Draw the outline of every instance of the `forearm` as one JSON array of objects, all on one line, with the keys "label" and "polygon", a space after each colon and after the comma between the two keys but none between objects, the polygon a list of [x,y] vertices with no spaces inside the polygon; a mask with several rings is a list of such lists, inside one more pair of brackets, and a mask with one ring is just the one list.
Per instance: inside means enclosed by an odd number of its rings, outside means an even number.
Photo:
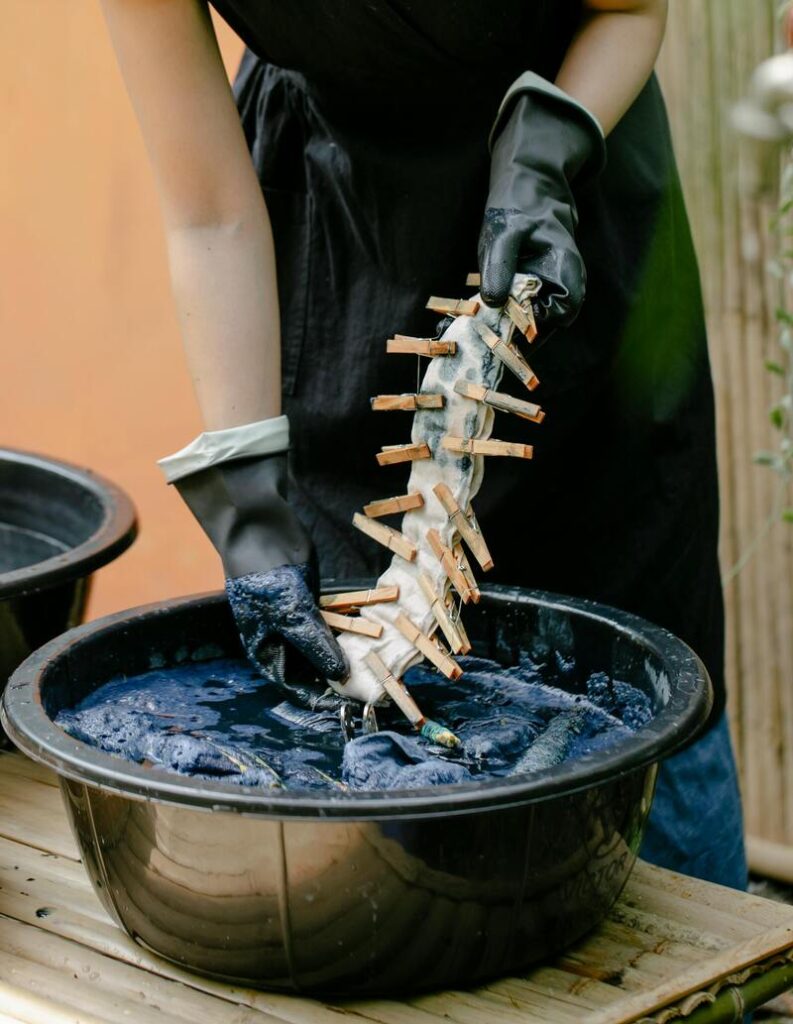
[{"label": "forearm", "polygon": [[206,431],[217,430],[279,415],[281,400],[280,333],[274,253],[270,226],[263,203],[232,221],[203,225],[174,226],[166,229],[172,284],[188,363]]},{"label": "forearm", "polygon": [[273,242],[268,216],[219,52],[205,0],[101,0],[120,65],[152,164],[162,208],[174,294],[186,351],[206,429],[215,431],[280,414],[280,333]]},{"label": "forearm", "polygon": [[666,24],[667,0],[586,0],[587,12],[581,26],[568,51],[555,83],[594,114],[607,134],[614,128],[646,83],[654,67],[663,39]]}]

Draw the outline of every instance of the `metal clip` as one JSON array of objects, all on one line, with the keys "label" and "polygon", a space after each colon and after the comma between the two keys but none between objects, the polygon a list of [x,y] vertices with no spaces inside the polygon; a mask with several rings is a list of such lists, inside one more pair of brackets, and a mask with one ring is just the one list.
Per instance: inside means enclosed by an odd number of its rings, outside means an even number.
[{"label": "metal clip", "polygon": [[362,731],[364,735],[370,735],[378,732],[379,728],[376,716],[375,709],[373,702],[369,702],[364,705],[362,716]]},{"label": "metal clip", "polygon": [[345,744],[349,742],[355,738],[355,728],[353,707],[351,703],[343,703],[339,709],[340,723]]},{"label": "metal clip", "polygon": [[452,599],[452,607],[448,609],[450,618],[453,623],[456,623],[460,620],[463,603],[461,595],[456,601]]}]

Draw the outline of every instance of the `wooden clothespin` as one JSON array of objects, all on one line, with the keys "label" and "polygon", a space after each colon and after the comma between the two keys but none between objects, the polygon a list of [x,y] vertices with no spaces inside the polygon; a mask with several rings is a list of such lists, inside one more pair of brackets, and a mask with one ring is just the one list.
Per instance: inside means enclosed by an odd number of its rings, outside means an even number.
[{"label": "wooden clothespin", "polygon": [[440,314],[456,317],[461,315],[474,316],[478,311],[480,307],[480,303],[474,299],[461,299],[457,300],[453,299],[431,296],[426,305],[426,308]]},{"label": "wooden clothespin", "polygon": [[458,453],[472,455],[497,456],[507,456],[528,459],[533,458],[533,446],[519,443],[490,439],[481,439],[464,438],[446,434],[442,439],[442,446],[446,449]]},{"label": "wooden clothespin", "polygon": [[379,466],[388,465],[431,458],[431,452],[426,442],[384,446],[376,456]]},{"label": "wooden clothespin", "polygon": [[364,506],[363,510],[366,517],[375,518],[410,511],[424,506],[424,497],[419,493],[412,493],[403,495],[377,500]]},{"label": "wooden clothespin", "polygon": [[319,603],[320,608],[330,611],[341,612],[382,603],[390,603],[399,599],[399,586],[384,586],[378,588],[320,596]]},{"label": "wooden clothespin", "polygon": [[359,530],[371,538],[408,561],[412,561],[416,558],[417,548],[408,538],[398,531],[376,520],[368,518],[360,513],[355,513],[353,517],[353,525]]},{"label": "wooden clothespin", "polygon": [[436,593],[431,580],[425,573],[421,572],[419,576],[419,583],[429,603],[433,614],[450,647],[451,651],[456,654],[465,653],[466,645],[460,631],[450,615],[447,607],[442,598]]},{"label": "wooden clothespin", "polygon": [[391,339],[387,339],[387,354],[411,354],[432,357],[454,355],[456,351],[456,342],[451,340],[427,339],[401,335],[396,335]]},{"label": "wooden clothespin", "polygon": [[414,726],[419,727],[426,718],[410,695],[403,683],[394,676],[378,654],[374,651],[369,651],[365,657],[365,662],[389,696]]},{"label": "wooden clothespin", "polygon": [[[507,315],[520,332],[524,334],[530,343],[537,337],[537,331],[533,308],[529,304],[528,308],[521,305],[513,296],[509,294],[505,307]],[[469,273],[466,278],[466,286],[481,288],[481,275],[477,273]]]},{"label": "wooden clothespin", "polygon": [[439,409],[444,407],[444,395],[431,393],[416,394],[407,393],[399,395],[383,395],[375,396],[370,399],[372,411],[413,411],[421,409]]},{"label": "wooden clothespin", "polygon": [[433,491],[457,530],[473,554],[483,571],[488,571],[493,568],[494,563],[476,519],[472,512],[468,517],[460,507],[447,484],[440,482],[433,487]]},{"label": "wooden clothespin", "polygon": [[440,671],[449,679],[458,679],[462,674],[462,669],[437,641],[421,632],[415,624],[404,614],[400,613],[394,623],[396,627],[403,635],[411,643]]},{"label": "wooden clothespin", "polygon": [[395,677],[375,651],[369,651],[364,660],[370,670],[388,695],[416,729],[429,740],[450,748],[459,747],[461,742],[450,730],[425,717],[401,680]]},{"label": "wooden clothespin", "polygon": [[[529,342],[533,342],[537,335],[537,329],[533,308],[529,302],[528,308],[521,305],[513,296],[509,294],[505,307],[508,316],[514,325],[526,337]],[[467,274],[466,285],[470,287],[481,288],[481,276],[479,272]],[[538,279],[534,290],[531,294],[536,294],[540,284]]]},{"label": "wooden clothespin", "polygon": [[443,544],[440,535],[436,529],[429,529],[426,535],[427,540],[434,553],[439,560],[451,583],[462,599],[464,603],[469,603],[473,598],[473,593],[469,585],[469,581],[458,566],[452,550]]},{"label": "wooden clothespin", "polygon": [[326,610],[321,610],[321,616],[328,625],[337,630],[365,636],[377,639],[382,635],[383,629],[382,625],[361,617],[353,617]]},{"label": "wooden clothespin", "polygon": [[500,411],[508,412],[536,423],[541,423],[545,417],[545,413],[539,405],[519,399],[507,394],[490,390],[480,385],[464,380],[460,380],[455,383],[454,388],[456,392],[464,397],[486,404]]},{"label": "wooden clothespin", "polygon": [[502,340],[498,334],[481,321],[474,321],[474,326],[478,334],[493,352],[516,377],[530,390],[534,390],[539,384],[539,380],[534,372],[515,347]]},{"label": "wooden clothespin", "polygon": [[537,328],[533,310],[530,303],[527,307],[523,306],[511,295],[509,295],[505,306],[506,313],[513,322],[519,331],[526,337],[529,342],[533,342],[537,335]]}]

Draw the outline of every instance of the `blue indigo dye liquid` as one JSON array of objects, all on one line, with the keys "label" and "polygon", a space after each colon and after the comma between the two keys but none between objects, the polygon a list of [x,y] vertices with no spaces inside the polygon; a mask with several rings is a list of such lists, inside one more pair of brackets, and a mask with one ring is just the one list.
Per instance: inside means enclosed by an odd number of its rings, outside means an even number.
[{"label": "blue indigo dye liquid", "polygon": [[290,699],[287,691],[260,676],[242,659],[218,659],[161,669],[106,683],[72,709],[61,710],[55,722],[73,736],[114,755],[195,777],[241,785],[336,791],[402,789],[488,779],[542,769],[619,743],[653,716],[648,698],[638,689],[595,672],[577,695],[550,684],[572,674],[572,665],[559,661],[553,666],[538,666],[527,660],[509,669],[479,657],[459,658],[464,675],[452,683],[424,664],[409,670],[404,679],[425,715],[450,727],[463,742],[458,752],[436,747],[411,732],[405,719],[391,706],[377,710],[380,732],[358,737],[345,745],[336,710],[311,710]]}]

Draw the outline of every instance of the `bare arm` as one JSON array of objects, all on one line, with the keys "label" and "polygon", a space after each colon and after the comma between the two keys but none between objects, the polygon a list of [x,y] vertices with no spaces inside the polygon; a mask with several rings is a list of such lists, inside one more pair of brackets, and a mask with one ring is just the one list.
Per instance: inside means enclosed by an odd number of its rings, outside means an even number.
[{"label": "bare arm", "polygon": [[206,430],[215,430],[271,417],[280,414],[280,330],[272,233],[261,190],[255,174],[204,0],[101,0],[125,83],[137,116],[154,172],[164,218],[173,290],[190,369]]},{"label": "bare arm", "polygon": [[613,129],[644,86],[651,73],[658,55],[665,31],[668,0],[585,0],[587,14],[566,56],[555,83],[581,103],[598,118],[606,134]]}]

